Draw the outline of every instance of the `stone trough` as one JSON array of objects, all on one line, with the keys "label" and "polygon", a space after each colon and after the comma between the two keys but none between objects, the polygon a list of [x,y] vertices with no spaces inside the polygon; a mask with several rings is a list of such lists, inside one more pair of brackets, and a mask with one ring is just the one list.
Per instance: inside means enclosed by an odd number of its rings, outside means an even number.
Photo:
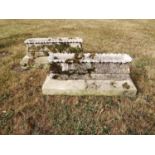
[{"label": "stone trough", "polygon": [[42,87],[42,91],[44,95],[97,95],[118,96],[116,95],[125,96],[135,96],[137,92],[136,88],[130,77],[130,63],[132,62],[132,58],[127,54],[118,54],[110,53],[112,54],[100,53],[84,53],[82,46],[83,40],[77,37],[71,38],[64,37],[62,38],[33,38],[25,40],[26,50],[26,54],[20,63],[22,68],[25,69],[33,67],[48,66],[50,69],[45,81]]},{"label": "stone trough", "polygon": [[48,60],[50,64],[50,73],[47,77],[42,87],[43,94],[48,95],[98,95],[115,96],[119,95],[128,96],[135,96],[137,91],[137,90],[130,77],[130,70],[129,63],[133,60],[130,56],[126,54],[103,54],[95,53],[97,54],[85,53],[50,53]]},{"label": "stone trough", "polygon": [[63,37],[59,37],[57,38],[32,38],[25,40],[26,50],[26,54],[23,59],[22,59],[20,63],[22,68],[25,69],[26,69],[33,66],[38,67],[48,64],[48,59],[49,53],[61,52],[77,52],[82,51],[82,44],[83,40],[82,39],[78,37],[72,38]]}]

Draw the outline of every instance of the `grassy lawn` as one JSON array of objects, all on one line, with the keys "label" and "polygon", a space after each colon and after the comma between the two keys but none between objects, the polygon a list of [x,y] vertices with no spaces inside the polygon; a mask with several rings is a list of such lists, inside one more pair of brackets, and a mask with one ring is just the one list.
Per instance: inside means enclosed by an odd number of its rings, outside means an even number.
[{"label": "grassy lawn", "polygon": [[[0,20],[0,134],[155,134],[155,20]],[[134,59],[131,65],[131,76],[138,90],[138,94],[135,98],[119,97],[108,97],[102,96],[98,97],[94,96],[81,97],[65,96],[50,96],[48,99],[42,95],[41,87],[46,77],[48,71],[44,69],[37,69],[33,68],[29,70],[22,71],[19,64],[20,61],[25,54],[25,49],[24,40],[33,37],[59,37],[57,36],[64,37],[81,37],[84,41],[83,47],[85,52],[102,52],[127,53],[131,55]]]}]

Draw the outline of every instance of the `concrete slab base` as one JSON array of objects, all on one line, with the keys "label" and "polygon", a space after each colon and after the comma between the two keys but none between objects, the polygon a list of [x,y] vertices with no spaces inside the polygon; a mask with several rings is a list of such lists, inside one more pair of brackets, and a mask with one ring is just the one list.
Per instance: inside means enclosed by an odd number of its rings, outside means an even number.
[{"label": "concrete slab base", "polygon": [[137,90],[130,77],[128,79],[119,81],[113,80],[59,80],[53,79],[49,76],[47,76],[45,81],[42,87],[42,91],[44,95],[74,95],[78,96],[89,95],[97,95],[116,96],[129,96],[133,97],[136,95],[137,91]]}]

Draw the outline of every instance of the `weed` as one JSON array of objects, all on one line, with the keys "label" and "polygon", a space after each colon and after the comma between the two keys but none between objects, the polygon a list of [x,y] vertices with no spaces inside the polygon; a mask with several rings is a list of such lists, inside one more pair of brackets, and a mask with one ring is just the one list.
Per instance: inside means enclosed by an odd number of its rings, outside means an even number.
[{"label": "weed", "polygon": [[10,110],[4,113],[0,114],[0,127],[2,128],[7,125],[7,122],[13,117],[14,113],[14,111],[12,110]]}]

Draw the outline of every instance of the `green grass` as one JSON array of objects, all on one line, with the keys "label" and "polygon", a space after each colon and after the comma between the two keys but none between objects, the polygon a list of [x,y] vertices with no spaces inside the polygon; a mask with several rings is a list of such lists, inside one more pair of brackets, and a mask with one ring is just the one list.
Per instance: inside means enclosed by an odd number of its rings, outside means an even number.
[{"label": "green grass", "polygon": [[[155,20],[0,20],[0,134],[155,134],[155,28]],[[131,76],[138,90],[138,95],[134,98],[125,97],[85,96],[81,97],[65,96],[49,96],[48,98],[42,95],[41,88],[48,71],[44,69],[34,69],[23,71],[20,68],[19,62],[25,54],[25,49],[24,40],[31,37],[60,37],[80,37],[84,39],[84,52],[105,52],[128,53],[135,59],[131,65]]]}]

